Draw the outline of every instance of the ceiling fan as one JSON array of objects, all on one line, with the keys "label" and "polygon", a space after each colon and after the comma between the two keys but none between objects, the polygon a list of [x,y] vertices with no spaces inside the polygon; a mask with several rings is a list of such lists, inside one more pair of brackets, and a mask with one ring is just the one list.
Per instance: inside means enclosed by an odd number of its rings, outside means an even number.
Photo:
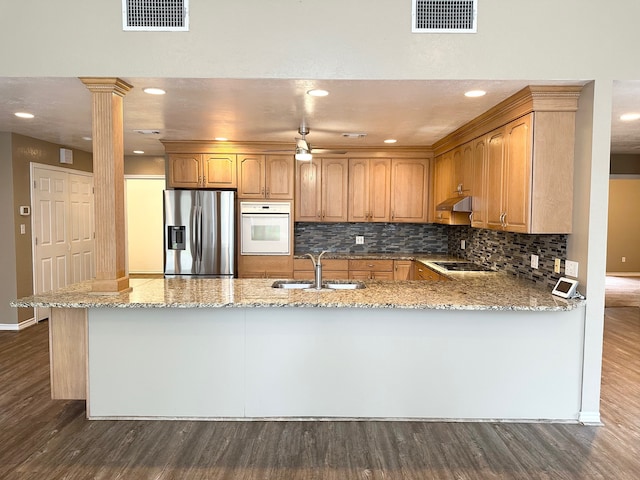
[{"label": "ceiling fan", "polygon": [[295,155],[295,159],[301,161],[311,161],[314,153],[341,154],[347,153],[347,150],[341,150],[317,148],[312,147],[310,143],[307,141],[306,136],[310,133],[310,129],[303,122],[298,129],[298,133],[301,137],[296,137]]}]

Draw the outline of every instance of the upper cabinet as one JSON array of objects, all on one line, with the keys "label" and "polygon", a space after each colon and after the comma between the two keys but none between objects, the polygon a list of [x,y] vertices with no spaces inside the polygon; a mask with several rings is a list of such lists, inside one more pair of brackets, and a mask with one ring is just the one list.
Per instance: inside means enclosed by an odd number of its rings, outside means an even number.
[{"label": "upper cabinet", "polygon": [[353,222],[388,222],[390,218],[391,167],[391,160],[384,158],[353,158],[349,160],[348,183],[348,221]]},{"label": "upper cabinet", "polygon": [[329,158],[319,159],[315,158],[308,162],[296,162],[295,216],[295,221],[306,222],[345,222],[349,219],[347,213],[348,185],[348,160],[340,158]]},{"label": "upper cabinet", "polygon": [[248,199],[261,199],[284,200],[294,199],[294,160],[292,155],[239,155],[237,160],[238,176],[238,197]]},{"label": "upper cabinet", "polygon": [[168,157],[168,186],[175,188],[236,188],[237,184],[236,179],[236,155],[192,154],[170,154]]},{"label": "upper cabinet", "polygon": [[391,222],[423,223],[428,221],[429,163],[428,159],[412,159],[392,159],[391,166]]},{"label": "upper cabinet", "polygon": [[473,146],[471,141],[450,151],[438,156],[435,160],[434,173],[434,222],[449,225],[470,225],[470,212],[454,212],[447,210],[437,210],[437,205],[452,197],[472,196],[473,178]]},{"label": "upper cabinet", "polygon": [[[532,86],[524,89],[434,145],[436,152],[451,152],[453,165],[459,164],[452,158],[455,152],[460,151],[459,168],[453,167],[454,172],[458,169],[463,175],[453,173],[462,184],[464,194],[469,183],[472,200],[472,226],[512,232],[544,234],[551,233],[572,233],[573,176],[575,129],[575,114],[581,88],[572,86],[551,87],[547,86]],[[437,191],[450,174],[443,166],[439,169],[437,160],[434,185]],[[445,159],[446,153],[440,153],[436,159]],[[437,177],[441,171],[445,172],[443,179]],[[465,179],[465,172],[470,172],[469,177]]]}]

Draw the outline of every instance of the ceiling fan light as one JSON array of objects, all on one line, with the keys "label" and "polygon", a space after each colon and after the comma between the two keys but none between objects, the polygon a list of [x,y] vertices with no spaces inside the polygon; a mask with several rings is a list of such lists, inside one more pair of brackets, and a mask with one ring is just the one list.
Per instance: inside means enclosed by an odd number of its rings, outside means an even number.
[{"label": "ceiling fan light", "polygon": [[295,159],[295,160],[302,161],[308,161],[312,160],[312,154],[307,150],[300,148],[296,148]]}]

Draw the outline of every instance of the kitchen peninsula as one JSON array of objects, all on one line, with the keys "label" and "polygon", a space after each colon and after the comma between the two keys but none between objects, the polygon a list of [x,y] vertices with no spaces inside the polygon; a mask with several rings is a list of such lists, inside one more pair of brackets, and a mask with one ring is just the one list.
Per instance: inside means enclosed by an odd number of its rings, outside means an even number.
[{"label": "kitchen peninsula", "polygon": [[403,281],[366,281],[362,290],[295,290],[271,288],[273,279],[154,279],[132,280],[133,291],[109,296],[91,295],[89,284],[78,284],[57,292],[13,301],[12,306],[51,306],[50,335],[53,398],[86,398],[88,418],[181,418],[220,419],[365,418],[580,421],[584,327],[584,301],[559,299],[540,286],[497,272],[452,274],[452,282]]}]

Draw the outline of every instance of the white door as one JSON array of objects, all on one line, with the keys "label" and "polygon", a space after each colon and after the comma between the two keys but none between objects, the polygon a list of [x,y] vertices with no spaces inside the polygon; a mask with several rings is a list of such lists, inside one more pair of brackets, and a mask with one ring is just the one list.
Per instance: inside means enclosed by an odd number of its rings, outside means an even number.
[{"label": "white door", "polygon": [[[34,164],[32,170],[33,204],[32,219],[33,243],[34,293],[42,293],[61,288],[73,283],[93,277],[95,270],[93,256],[93,202],[92,175],[72,173],[65,169]],[[35,308],[35,320],[39,321],[49,316],[49,308]]]},{"label": "white door", "polygon": [[93,178],[87,175],[69,174],[69,181],[70,229],[69,234],[70,246],[70,284],[92,279],[95,275],[94,248],[94,209]]}]

